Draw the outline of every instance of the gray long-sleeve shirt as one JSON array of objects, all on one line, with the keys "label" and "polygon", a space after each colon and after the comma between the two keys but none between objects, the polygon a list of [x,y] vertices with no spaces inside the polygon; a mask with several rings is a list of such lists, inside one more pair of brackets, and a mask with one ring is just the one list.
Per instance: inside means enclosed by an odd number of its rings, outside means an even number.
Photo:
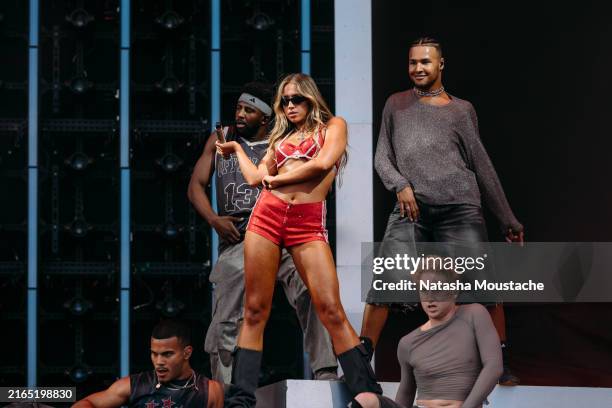
[{"label": "gray long-sleeve shirt", "polygon": [[418,399],[425,400],[443,399],[463,401],[462,407],[469,408],[481,407],[486,398],[494,388],[503,370],[501,350],[499,338],[490,316],[486,309],[480,304],[459,305],[454,316],[446,322],[424,331],[419,327],[401,339],[397,351],[398,358],[401,368],[401,380],[395,401],[406,407],[412,406],[418,388]]},{"label": "gray long-sleeve shirt", "polygon": [[449,104],[442,106],[434,106],[421,102],[412,89],[391,95],[385,104],[375,158],[375,167],[386,188],[397,193],[407,186],[412,184],[417,200],[430,205],[465,204],[481,205],[481,195],[484,202],[498,219],[504,232],[509,228],[515,231],[522,231],[523,227],[516,219],[509,205],[496,172],[480,139],[476,112],[470,102],[452,96]]}]

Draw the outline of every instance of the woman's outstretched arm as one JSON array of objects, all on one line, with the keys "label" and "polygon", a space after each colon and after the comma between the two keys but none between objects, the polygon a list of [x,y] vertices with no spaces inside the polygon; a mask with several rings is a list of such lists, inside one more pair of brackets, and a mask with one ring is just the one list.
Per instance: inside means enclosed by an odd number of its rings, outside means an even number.
[{"label": "woman's outstretched arm", "polygon": [[233,153],[236,155],[240,169],[247,183],[252,186],[258,186],[266,175],[276,175],[276,168],[273,154],[269,149],[257,167],[244,151],[241,145],[234,141],[230,142],[222,143],[216,142],[217,152],[224,157],[228,157]]}]

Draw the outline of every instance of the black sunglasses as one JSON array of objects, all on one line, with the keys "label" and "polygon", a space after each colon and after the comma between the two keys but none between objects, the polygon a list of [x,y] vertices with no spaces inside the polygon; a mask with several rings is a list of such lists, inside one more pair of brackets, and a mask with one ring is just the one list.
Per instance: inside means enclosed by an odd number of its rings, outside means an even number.
[{"label": "black sunglasses", "polygon": [[281,96],[281,105],[285,107],[289,105],[290,101],[293,105],[297,105],[302,103],[306,101],[308,99],[304,96],[300,95],[294,95],[289,97],[285,96]]}]

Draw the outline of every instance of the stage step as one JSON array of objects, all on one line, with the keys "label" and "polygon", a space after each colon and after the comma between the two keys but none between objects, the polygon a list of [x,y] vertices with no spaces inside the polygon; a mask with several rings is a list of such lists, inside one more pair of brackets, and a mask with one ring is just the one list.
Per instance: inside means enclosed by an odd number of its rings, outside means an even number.
[{"label": "stage step", "polygon": [[[497,386],[489,397],[490,404],[484,408],[546,408],[550,407],[559,408],[612,408],[612,388],[566,387],[525,386],[508,387]],[[345,408],[350,400],[348,391],[343,383],[336,381],[286,380],[257,389],[257,408]],[[385,396],[394,398],[399,384],[390,382],[381,384]]]}]

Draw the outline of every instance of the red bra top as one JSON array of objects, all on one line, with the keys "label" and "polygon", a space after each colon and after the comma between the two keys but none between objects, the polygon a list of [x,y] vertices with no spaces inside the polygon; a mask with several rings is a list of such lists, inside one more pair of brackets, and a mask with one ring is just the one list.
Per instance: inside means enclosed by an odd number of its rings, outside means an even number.
[{"label": "red bra top", "polygon": [[275,151],[277,168],[280,168],[288,159],[302,159],[311,160],[319,153],[324,143],[324,128],[320,128],[316,135],[305,139],[297,145],[287,142],[287,139],[291,133],[286,136],[278,143]]}]

